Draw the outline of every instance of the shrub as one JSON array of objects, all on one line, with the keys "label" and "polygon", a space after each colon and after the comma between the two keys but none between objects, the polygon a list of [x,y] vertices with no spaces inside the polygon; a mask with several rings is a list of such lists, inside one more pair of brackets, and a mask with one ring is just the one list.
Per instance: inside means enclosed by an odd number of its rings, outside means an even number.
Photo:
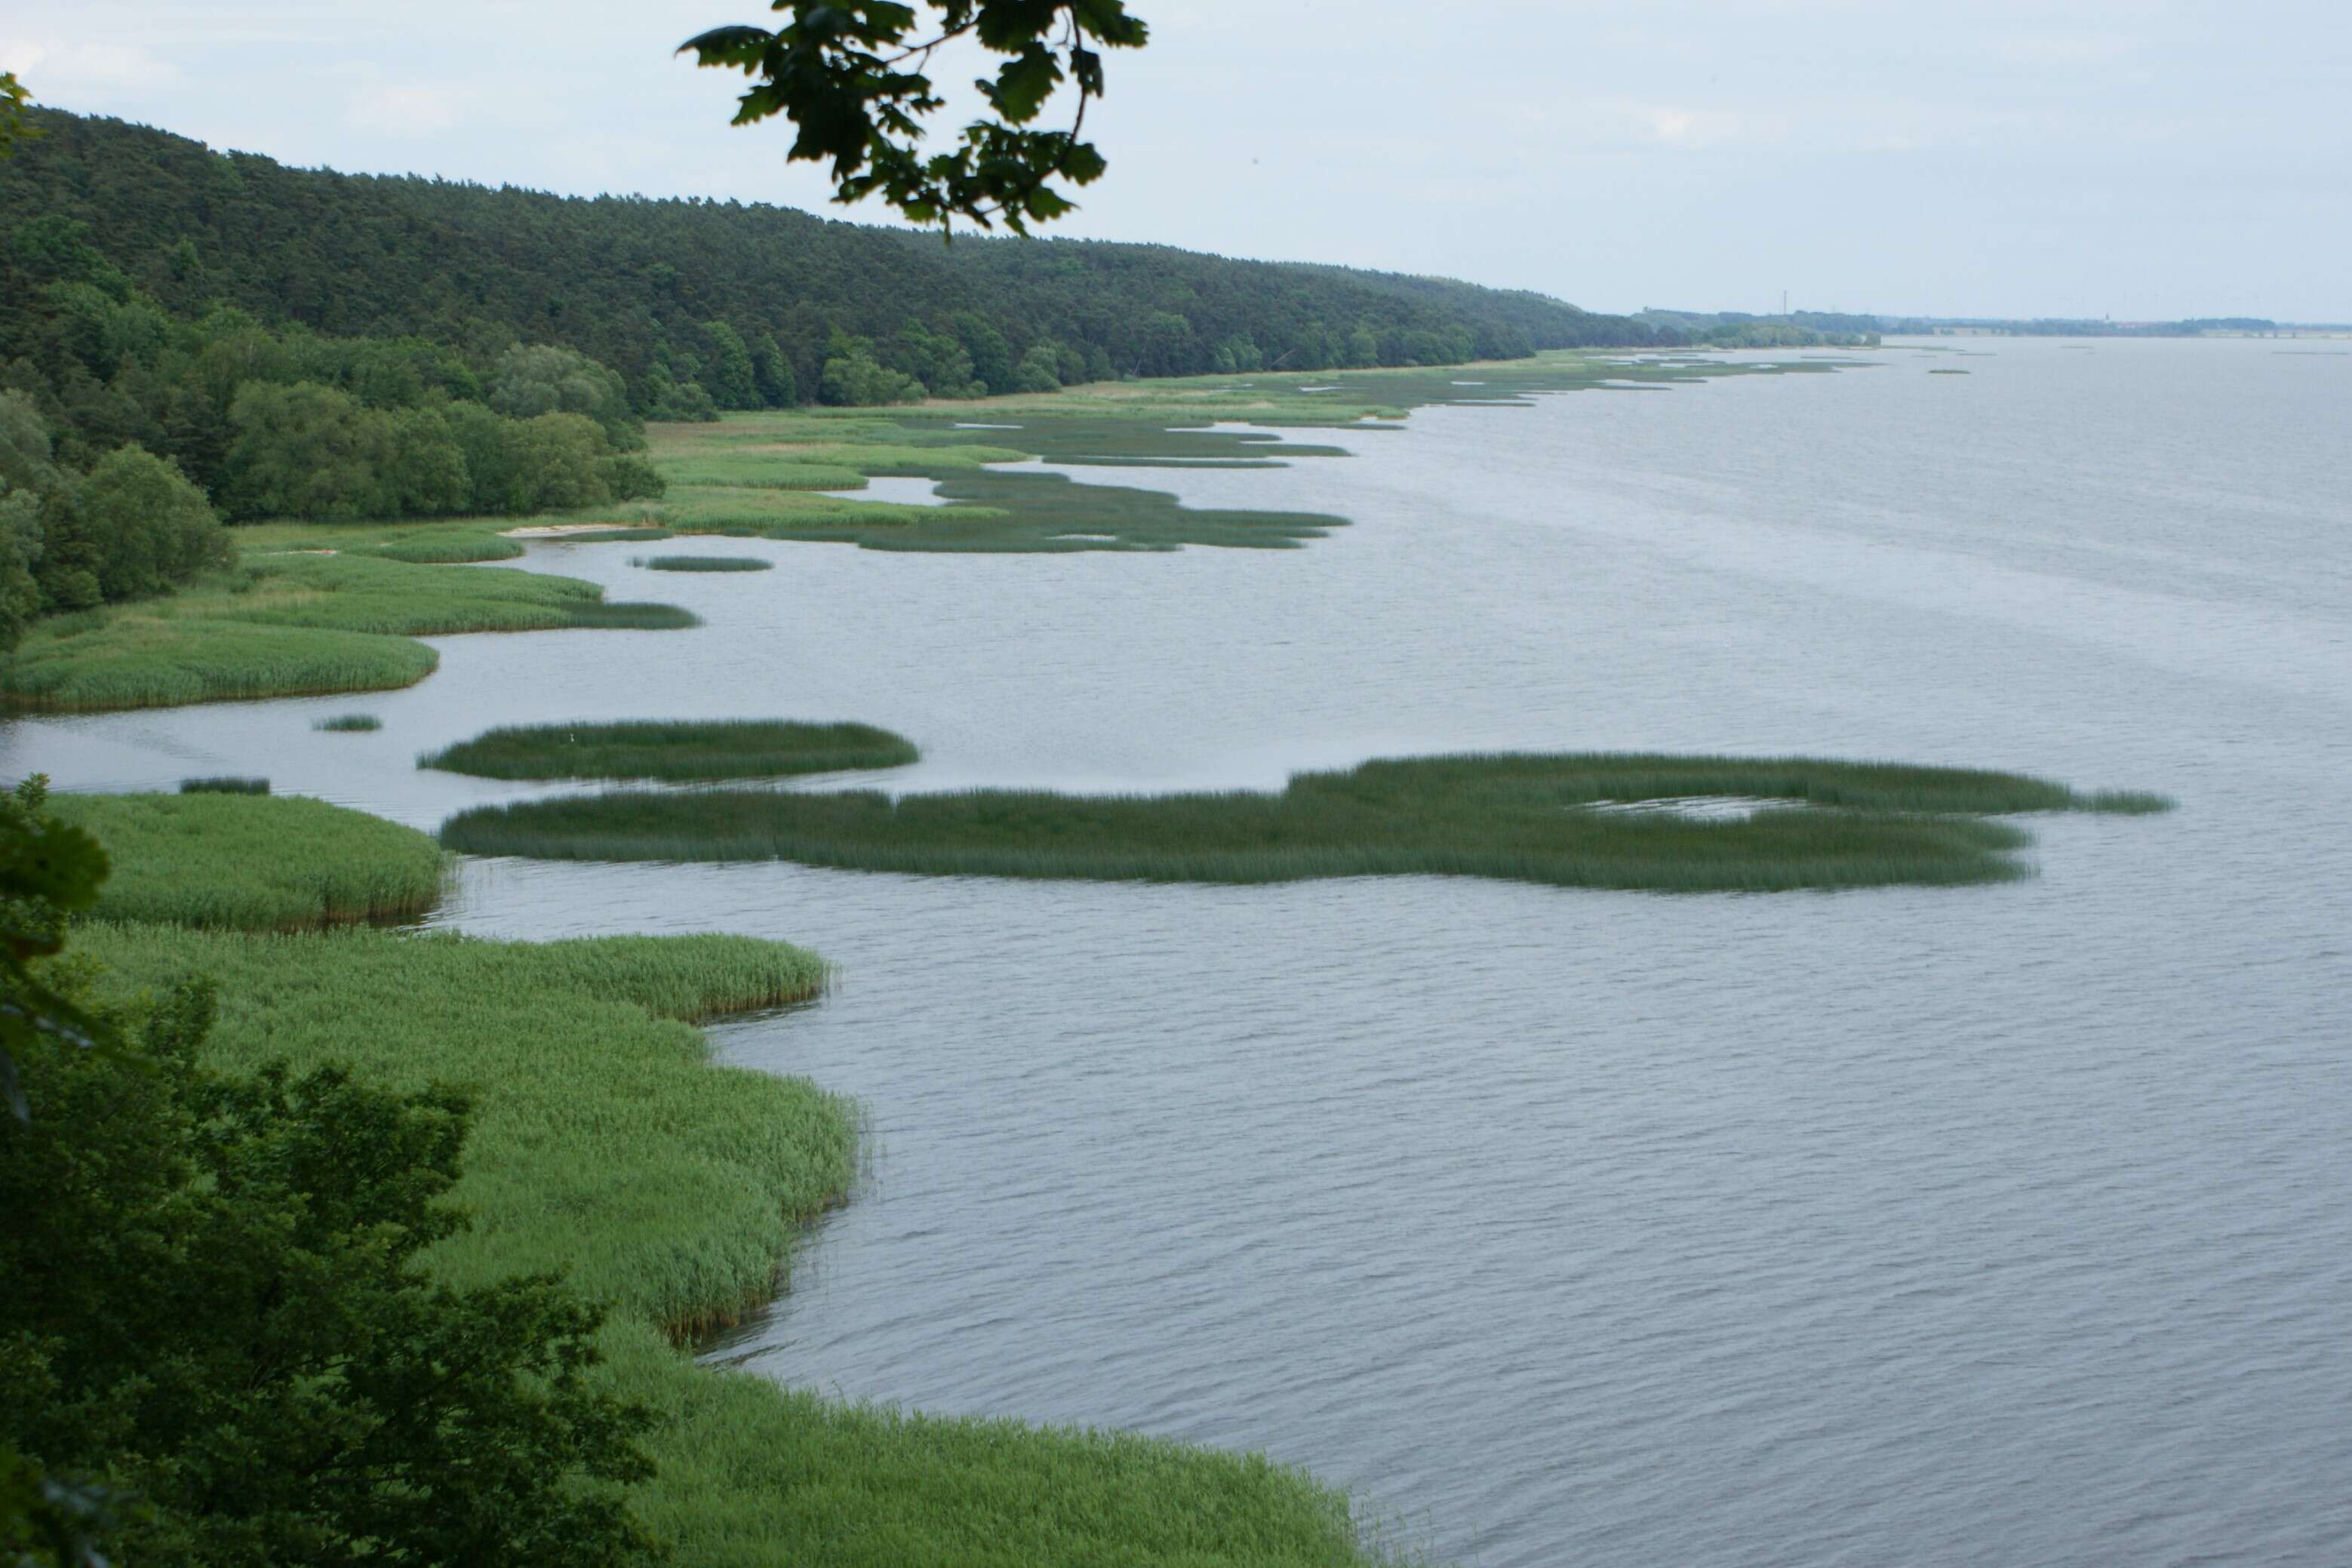
[{"label": "shrub", "polygon": [[635,454],[615,453],[598,460],[598,474],[608,493],[607,499],[615,501],[660,499],[667,491],[667,481],[649,460]]},{"label": "shrub", "polygon": [[134,446],[113,451],[47,508],[37,574],[50,605],[63,609],[153,596],[229,563],[232,552],[229,536],[203,494],[171,463]]},{"label": "shrub", "polygon": [[874,406],[920,402],[924,395],[923,384],[915,378],[887,368],[863,351],[827,360],[823,368],[820,385],[820,402],[841,406]]},{"label": "shrub", "polygon": [[510,423],[506,433],[512,458],[511,477],[502,510],[516,514],[574,509],[604,501],[610,497],[597,465],[606,453],[606,437],[594,421],[584,415],[551,411]]},{"label": "shrub", "polygon": [[391,419],[382,412],[368,410],[348,394],[308,381],[285,384],[250,381],[238,390],[228,412],[232,436],[226,458],[229,507],[239,517],[283,516],[339,521],[387,514],[397,502],[384,484],[397,442]]},{"label": "shrub", "polygon": [[499,361],[493,374],[488,400],[489,407],[513,419],[526,420],[551,413],[574,414],[592,419],[614,448],[631,449],[645,445],[641,424],[631,411],[625,383],[616,373],[575,350],[553,345],[518,346],[509,349]]}]

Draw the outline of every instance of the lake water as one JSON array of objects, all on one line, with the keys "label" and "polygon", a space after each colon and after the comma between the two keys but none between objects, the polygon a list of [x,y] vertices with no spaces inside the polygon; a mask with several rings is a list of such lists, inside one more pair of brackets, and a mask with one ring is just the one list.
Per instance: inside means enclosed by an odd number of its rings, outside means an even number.
[{"label": "lake water", "polygon": [[[529,791],[410,770],[413,753],[499,721],[679,715],[862,718],[912,735],[928,756],[892,785],[1276,786],[1292,768],[1458,748],[1795,751],[1997,766],[2178,796],[2173,816],[2037,821],[2039,879],[1984,888],[1764,896],[1643,896],[1425,878],[1214,889],[925,879],[771,866],[468,865],[446,922],[501,937],[723,928],[805,942],[843,971],[823,1003],[717,1030],[723,1053],[859,1096],[875,1124],[870,1180],[813,1235],[787,1297],[712,1353],[852,1398],[1139,1429],[1269,1452],[1350,1488],[1406,1542],[1472,1563],[2343,1563],[2352,1553],[2352,357],[2291,342],[1994,342],[1830,376],[1763,377],[1416,414],[1408,433],[1341,436],[1357,455],[1268,471],[1077,470],[1213,504],[1293,505],[1356,520],[1299,552],[952,557],[744,541],[695,546],[773,557],[771,574],[655,576],[626,565],[633,546],[540,545],[525,563],[697,608],[700,630],[444,638],[441,673],[399,694],[11,723],[0,756],[69,787],[152,787],[194,773],[250,773],[430,828],[458,805]],[[375,735],[314,735],[314,717],[362,710],[384,720]]]}]

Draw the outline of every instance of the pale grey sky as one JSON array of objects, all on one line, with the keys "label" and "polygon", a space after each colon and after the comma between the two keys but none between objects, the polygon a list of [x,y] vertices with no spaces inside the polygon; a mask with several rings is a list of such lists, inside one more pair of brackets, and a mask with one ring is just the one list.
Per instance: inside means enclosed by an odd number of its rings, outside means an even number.
[{"label": "pale grey sky", "polygon": [[[1441,274],[1550,292],[1591,308],[1777,309],[1782,289],[1796,307],[1951,314],[2352,318],[2352,22],[2342,0],[1132,0],[1154,29],[1148,49],[1109,58],[1110,96],[1088,121],[1113,166],[1058,233]],[[727,126],[738,78],[694,68],[670,51],[695,30],[768,14],[756,0],[405,0],[364,7],[304,0],[8,0],[0,10],[0,57],[46,103],[150,122],[214,144],[352,171],[412,172],[581,193],[612,190],[771,201],[879,222],[880,210],[830,208],[818,174],[783,162],[784,130]]]}]

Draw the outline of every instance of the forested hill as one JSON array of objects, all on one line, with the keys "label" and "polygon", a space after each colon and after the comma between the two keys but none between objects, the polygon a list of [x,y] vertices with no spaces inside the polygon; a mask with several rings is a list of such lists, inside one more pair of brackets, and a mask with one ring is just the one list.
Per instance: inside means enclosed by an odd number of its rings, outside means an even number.
[{"label": "forested hill", "polygon": [[[771,338],[782,363],[761,366],[771,403],[787,369],[800,396],[812,396],[840,335],[873,340],[877,356],[924,380],[926,343],[945,331],[973,352],[972,380],[1002,392],[1033,346],[1052,342],[1068,374],[1164,374],[1508,357],[1551,346],[1681,342],[1669,328],[1581,310],[1545,296],[1333,267],[1238,261],[1159,246],[959,237],[950,248],[933,235],[833,221],[774,206],[630,196],[569,198],[512,188],[298,169],[121,121],[46,112],[35,117],[44,134],[0,168],[0,226],[57,216],[86,223],[88,242],[170,312],[189,316],[218,302],[339,337],[421,336],[483,358],[515,341],[570,345],[620,372],[642,408],[668,383],[713,382],[711,323],[723,323],[757,355]],[[1,281],[14,300],[32,298],[44,281],[12,247]]]}]

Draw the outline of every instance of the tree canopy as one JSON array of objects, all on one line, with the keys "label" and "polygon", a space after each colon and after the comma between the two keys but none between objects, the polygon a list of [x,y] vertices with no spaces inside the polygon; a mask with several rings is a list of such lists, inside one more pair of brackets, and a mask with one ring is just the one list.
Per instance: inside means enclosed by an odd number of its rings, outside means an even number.
[{"label": "tree canopy", "polygon": [[[1081,137],[1088,101],[1105,91],[1101,47],[1140,47],[1147,41],[1147,26],[1118,0],[924,0],[920,6],[885,0],[773,0],[771,10],[790,15],[782,26],[729,26],[708,30],[681,46],[703,66],[738,68],[751,79],[733,120],[740,126],[782,114],[796,126],[788,160],[830,163],[836,201],[847,205],[875,193],[915,222],[948,228],[958,216],[984,229],[1000,221],[1016,234],[1071,211],[1074,204],[1055,184],[1089,184],[1108,167],[1097,147]],[[967,38],[1003,59],[992,77],[973,83],[991,112],[967,124],[954,147],[922,157],[927,119],[945,107],[928,71],[937,53]],[[1067,129],[1034,129],[1034,123],[1066,84],[1076,103]]]}]

